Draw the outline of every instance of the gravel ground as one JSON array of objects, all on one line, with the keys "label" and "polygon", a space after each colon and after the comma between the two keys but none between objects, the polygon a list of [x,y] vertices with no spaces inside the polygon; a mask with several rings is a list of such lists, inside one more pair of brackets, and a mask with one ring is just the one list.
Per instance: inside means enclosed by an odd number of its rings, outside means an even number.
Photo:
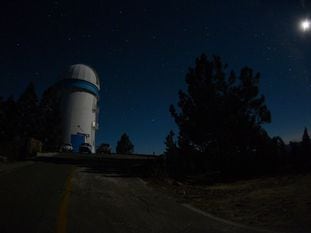
[{"label": "gravel ground", "polygon": [[165,192],[178,198],[182,202],[190,204],[200,209],[219,217],[236,222],[248,225],[277,231],[288,232],[301,232],[306,233],[311,231],[311,174],[305,175],[296,175],[276,177],[262,178],[223,184],[207,185],[194,185],[167,180],[149,180],[149,184]]}]

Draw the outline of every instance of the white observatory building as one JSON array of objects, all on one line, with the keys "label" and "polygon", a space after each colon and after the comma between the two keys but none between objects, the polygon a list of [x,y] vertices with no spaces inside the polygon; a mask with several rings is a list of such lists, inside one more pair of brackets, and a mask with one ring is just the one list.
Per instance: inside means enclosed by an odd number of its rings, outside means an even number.
[{"label": "white observatory building", "polygon": [[63,140],[63,144],[71,144],[74,152],[78,152],[79,148],[82,143],[89,143],[92,148],[92,153],[95,153],[95,132],[98,128],[98,119],[99,109],[98,105],[100,85],[99,78],[94,69],[84,64],[77,64],[69,67],[69,68],[65,73],[60,83],[62,88],[61,97],[61,114],[62,118]]}]

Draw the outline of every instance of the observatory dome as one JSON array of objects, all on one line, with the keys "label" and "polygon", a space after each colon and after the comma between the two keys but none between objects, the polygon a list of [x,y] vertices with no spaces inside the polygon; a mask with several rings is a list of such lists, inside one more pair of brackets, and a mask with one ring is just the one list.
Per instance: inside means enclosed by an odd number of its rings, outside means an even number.
[{"label": "observatory dome", "polygon": [[88,66],[83,64],[74,64],[76,65],[71,65],[67,71],[65,73],[64,78],[67,79],[77,79],[86,81],[91,83],[95,85],[98,89],[99,91],[100,87],[99,78],[95,70]]}]

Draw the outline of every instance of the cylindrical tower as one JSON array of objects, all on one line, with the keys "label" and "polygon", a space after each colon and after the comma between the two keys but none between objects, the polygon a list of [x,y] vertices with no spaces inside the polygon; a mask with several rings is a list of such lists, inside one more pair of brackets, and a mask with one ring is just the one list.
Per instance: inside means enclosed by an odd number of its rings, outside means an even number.
[{"label": "cylindrical tower", "polygon": [[94,69],[84,64],[71,65],[65,74],[61,82],[62,86],[61,103],[61,110],[63,133],[63,143],[66,144],[70,143],[73,147],[73,152],[78,152],[79,148],[82,143],[89,143],[92,147],[91,151],[95,154],[95,132],[98,127],[98,117],[99,109],[98,105],[100,85],[99,78]]}]

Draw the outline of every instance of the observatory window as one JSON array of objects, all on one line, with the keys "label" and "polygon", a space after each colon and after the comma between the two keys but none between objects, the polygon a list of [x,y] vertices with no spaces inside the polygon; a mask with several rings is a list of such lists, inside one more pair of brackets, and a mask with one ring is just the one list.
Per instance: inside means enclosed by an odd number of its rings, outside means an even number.
[{"label": "observatory window", "polygon": [[94,97],[92,107],[92,111],[95,112],[97,111],[97,107],[96,100]]}]

